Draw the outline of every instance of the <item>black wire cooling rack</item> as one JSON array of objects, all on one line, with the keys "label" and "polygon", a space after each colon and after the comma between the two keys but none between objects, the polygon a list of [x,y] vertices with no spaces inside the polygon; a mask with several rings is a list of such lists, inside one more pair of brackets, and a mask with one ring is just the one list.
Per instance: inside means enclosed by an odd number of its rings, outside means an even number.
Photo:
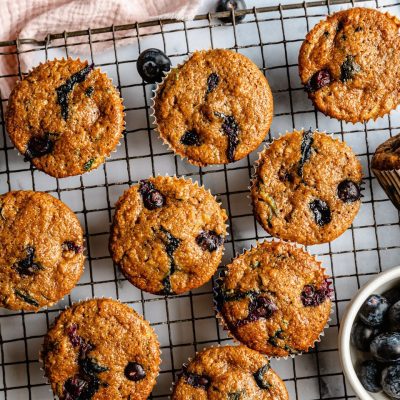
[{"label": "black wire cooling rack", "polygon": [[[48,192],[66,202],[77,214],[86,231],[87,259],[85,274],[73,292],[55,306],[37,313],[0,311],[0,399],[53,399],[40,368],[38,353],[45,333],[60,310],[78,300],[98,296],[111,296],[129,304],[148,319],[159,336],[163,353],[162,370],[151,398],[167,398],[172,383],[183,362],[203,347],[228,343],[229,339],[218,325],[212,306],[212,282],[190,293],[168,298],[142,293],[127,282],[112,263],[107,248],[109,229],[115,201],[129,186],[148,176],[167,173],[190,177],[209,188],[222,202],[229,214],[230,234],[223,262],[228,262],[233,256],[257,241],[268,237],[255,221],[248,199],[248,185],[257,151],[240,161],[224,166],[201,168],[191,166],[163,146],[152,128],[150,104],[152,85],[144,84],[136,72],[136,61],[139,53],[147,47],[161,47],[176,65],[198,48],[225,47],[241,52],[255,61],[268,78],[274,94],[275,116],[267,141],[286,130],[310,126],[331,132],[348,142],[361,160],[366,178],[366,189],[361,210],[352,227],[338,239],[329,244],[310,247],[310,252],[317,254],[333,277],[336,297],[331,323],[322,340],[313,351],[293,359],[273,361],[273,366],[285,381],[293,400],[356,398],[340,370],[337,346],[338,322],[347,303],[358,288],[374,274],[397,264],[400,257],[399,215],[370,173],[370,157],[377,145],[400,130],[400,113],[395,112],[373,123],[351,125],[328,119],[314,110],[300,84],[297,69],[297,53],[306,33],[313,25],[328,14],[346,7],[355,6],[358,1],[332,0],[285,5],[260,7],[238,12],[247,15],[243,23],[223,25],[216,17],[226,16],[230,13],[199,15],[192,21],[163,20],[48,35],[44,40],[22,39],[0,43],[0,64],[14,56],[18,66],[14,74],[0,76],[0,80],[19,78],[27,72],[21,62],[27,55],[40,61],[79,52],[113,77],[125,100],[127,127],[122,144],[107,162],[95,171],[78,177],[57,180],[49,177],[23,162],[7,137],[3,117],[7,102],[7,96],[1,95],[0,174],[0,193],[21,189],[30,189]],[[363,1],[362,6],[379,7],[396,15],[400,14],[399,1]],[[101,53],[98,46],[110,45],[112,49]]]}]

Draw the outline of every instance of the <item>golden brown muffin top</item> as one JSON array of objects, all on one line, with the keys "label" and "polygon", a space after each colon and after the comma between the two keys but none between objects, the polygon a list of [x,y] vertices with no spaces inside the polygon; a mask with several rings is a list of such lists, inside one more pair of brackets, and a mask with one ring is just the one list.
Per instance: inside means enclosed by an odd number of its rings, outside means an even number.
[{"label": "golden brown muffin top", "polygon": [[398,61],[400,53],[399,19],[374,9],[362,8],[353,8],[348,10],[338,12],[321,21],[309,32],[300,50],[299,59],[299,69],[301,81],[308,91],[309,96],[320,111],[334,118],[355,123],[375,119],[388,113],[398,105],[400,96],[399,94],[400,68]]},{"label": "golden brown muffin top", "polygon": [[33,163],[35,167],[57,178],[81,174],[98,167],[115,148],[121,138],[124,127],[124,117],[122,101],[118,92],[109,78],[87,62],[68,58],[66,59],[49,61],[34,68],[23,80],[18,82],[10,96],[6,118],[7,130],[17,150]]},{"label": "golden brown muffin top", "polygon": [[49,379],[54,393],[62,400],[82,397],[94,400],[127,399],[146,400],[157,380],[160,362],[160,352],[158,340],[153,330],[148,323],[131,308],[115,300],[109,299],[92,299],[78,303],[61,313],[45,337],[42,357],[44,366],[45,376]]},{"label": "golden brown muffin top", "polygon": [[73,212],[59,200],[46,193],[27,191],[16,191],[0,195],[0,306],[16,310],[32,310],[37,311],[42,307],[49,306],[55,303],[71,291],[78,281],[83,271],[84,262],[83,247],[83,233],[79,221]]}]

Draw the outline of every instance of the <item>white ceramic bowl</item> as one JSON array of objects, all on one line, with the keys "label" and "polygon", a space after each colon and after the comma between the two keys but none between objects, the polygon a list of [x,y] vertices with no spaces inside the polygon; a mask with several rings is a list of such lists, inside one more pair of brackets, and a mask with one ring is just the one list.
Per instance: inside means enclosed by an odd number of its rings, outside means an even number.
[{"label": "white ceramic bowl", "polygon": [[367,359],[368,353],[359,352],[351,343],[350,338],[352,327],[361,306],[368,297],[372,294],[380,294],[396,286],[400,286],[400,266],[398,266],[379,274],[375,277],[359,290],[351,302],[350,302],[342,319],[339,334],[339,350],[341,363],[344,373],[352,387],[354,391],[361,400],[387,400],[390,398],[383,393],[371,393],[366,391],[361,384],[355,372],[355,366],[362,360]]}]

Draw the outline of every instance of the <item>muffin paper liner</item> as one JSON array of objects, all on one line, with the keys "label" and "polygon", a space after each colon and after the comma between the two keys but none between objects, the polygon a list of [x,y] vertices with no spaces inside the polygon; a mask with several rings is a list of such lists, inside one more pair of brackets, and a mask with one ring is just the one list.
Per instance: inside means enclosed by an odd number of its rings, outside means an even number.
[{"label": "muffin paper liner", "polygon": [[[176,174],[170,175],[167,172],[165,175],[157,174],[154,176],[149,176],[154,178],[159,177],[168,177],[185,182],[189,182],[198,188],[202,189],[211,195],[212,197],[219,206],[221,210],[223,210],[227,216],[226,221],[229,221],[229,216],[227,211],[223,206],[221,201],[217,199],[216,195],[212,194],[211,190],[202,185],[199,184],[198,181],[194,180],[190,177],[178,176]],[[138,288],[140,290],[147,293],[165,298],[172,298],[183,294],[188,293],[193,290],[197,289],[208,283],[212,278],[211,276],[210,280],[203,283],[199,286],[193,288],[182,293],[169,295],[160,295]],[[226,239],[229,235],[229,224],[225,223],[225,233],[224,244],[222,248],[221,259],[219,264],[214,272],[213,277],[215,273],[216,273],[225,253],[225,245]],[[134,284],[129,281],[129,279],[122,270],[116,262],[116,264],[120,272],[121,272],[130,284],[136,287]],[[112,228],[114,221],[110,222],[110,239],[112,232]],[[127,190],[136,185],[132,185],[123,192],[119,198],[121,198]],[[145,180],[149,178],[144,178]],[[120,200],[118,198],[117,202]]]},{"label": "muffin paper liner", "polygon": [[[112,78],[105,73],[101,71],[100,67],[97,67],[100,72],[102,76],[106,77],[117,91],[121,100],[121,103],[123,115],[123,127],[118,141],[114,148],[107,154],[104,155],[104,160],[95,168],[85,171],[81,174],[74,175],[70,175],[63,177],[55,177],[42,170],[38,168],[30,161],[28,161],[32,167],[36,170],[41,172],[56,179],[63,179],[75,176],[81,176],[89,173],[96,170],[106,163],[112,157],[112,153],[116,153],[119,146],[121,146],[121,140],[126,137],[124,134],[126,127],[126,108],[124,104],[124,100],[119,89],[114,83]],[[25,155],[20,152],[10,138],[10,139],[13,144],[18,156],[25,159]],[[41,62],[27,72],[30,73],[36,68],[46,63]],[[60,61],[67,60],[63,57],[61,58],[55,58],[47,61]],[[88,60],[81,61],[80,57],[76,58],[69,57],[66,59],[70,59],[76,61],[83,62]],[[21,80],[18,80],[15,85],[15,87],[20,84]]]},{"label": "muffin paper liner", "polygon": [[[117,299],[110,297],[104,296],[99,297],[87,297],[83,300],[80,300],[71,304],[71,306],[64,306],[64,309],[59,311],[58,314],[51,325],[49,327],[47,332],[43,337],[43,341],[40,347],[38,358],[39,367],[42,373],[42,376],[47,385],[49,385],[49,391],[54,396],[58,398],[57,394],[53,391],[51,386],[51,382],[46,375],[44,361],[43,357],[44,349],[44,337],[47,335],[48,331],[52,329],[60,315],[66,310],[84,302],[96,299],[107,299],[119,302],[126,305],[126,304]],[[130,308],[139,316],[139,318],[146,322],[152,330],[156,337],[159,348],[159,354],[160,362],[157,374],[154,378],[156,382],[153,387],[153,391],[157,384],[157,379],[160,374],[162,361],[162,352],[161,345],[159,341],[157,333],[156,333],[148,320],[144,318],[142,314],[133,309],[132,307],[128,306]]]},{"label": "muffin paper liner", "polygon": [[[244,345],[248,347],[246,343],[242,342],[232,333],[219,310],[216,298],[219,289],[224,279],[228,274],[229,270],[225,267],[219,274],[218,278],[216,280],[216,284],[213,290],[214,294],[213,298],[214,310],[217,319],[220,326],[234,342],[234,343]],[[334,311],[333,304],[334,306],[334,300],[332,295],[331,302],[330,312],[326,323],[322,330],[313,344],[307,351],[301,351],[295,354],[290,354],[286,356],[270,356],[264,353],[258,352],[264,355],[268,360],[276,359],[275,360],[294,358],[308,352],[312,349],[314,349],[317,343],[320,343],[325,334],[325,330],[329,328],[329,324],[332,319],[331,316]],[[326,279],[330,282],[333,288],[333,278],[326,274],[326,270],[322,265],[315,255],[312,255],[306,251],[305,246],[298,243],[286,241],[274,238],[272,238],[271,242],[286,243],[298,250],[308,254],[314,258],[324,273]],[[269,240],[265,240],[263,241],[257,241],[255,246],[252,245],[248,248],[243,249],[241,253],[237,254],[231,261],[244,255],[261,244]]]},{"label": "muffin paper liner", "polygon": [[398,210],[400,210],[400,170],[379,170],[372,168],[372,170],[379,183],[391,201]]}]

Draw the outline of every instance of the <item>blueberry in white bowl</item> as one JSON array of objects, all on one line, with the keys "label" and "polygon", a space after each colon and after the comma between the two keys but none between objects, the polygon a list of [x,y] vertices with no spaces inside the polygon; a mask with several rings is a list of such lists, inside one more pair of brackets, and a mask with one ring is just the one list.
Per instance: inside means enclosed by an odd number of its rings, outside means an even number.
[{"label": "blueberry in white bowl", "polygon": [[345,375],[360,400],[381,400],[400,399],[400,266],[377,275],[356,294],[348,306],[340,325],[339,342],[340,358]]}]

